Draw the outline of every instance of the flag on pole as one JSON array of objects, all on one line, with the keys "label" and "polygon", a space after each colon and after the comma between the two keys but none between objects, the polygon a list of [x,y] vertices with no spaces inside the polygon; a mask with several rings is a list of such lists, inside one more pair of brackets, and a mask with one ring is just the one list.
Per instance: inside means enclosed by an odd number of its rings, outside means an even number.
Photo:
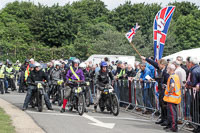
[{"label": "flag on pole", "polygon": [[156,62],[160,59],[162,58],[162,56],[164,48],[166,38],[168,29],[170,24],[171,19],[173,15],[175,8],[175,6],[169,6],[162,8],[157,14],[156,16],[155,16],[153,28],[154,42],[154,58]]},{"label": "flag on pole", "polygon": [[131,44],[133,37],[134,39],[135,32],[136,34],[137,29],[141,28],[140,27],[137,22],[136,25],[132,28],[131,29],[127,34],[126,32],[126,37]]}]

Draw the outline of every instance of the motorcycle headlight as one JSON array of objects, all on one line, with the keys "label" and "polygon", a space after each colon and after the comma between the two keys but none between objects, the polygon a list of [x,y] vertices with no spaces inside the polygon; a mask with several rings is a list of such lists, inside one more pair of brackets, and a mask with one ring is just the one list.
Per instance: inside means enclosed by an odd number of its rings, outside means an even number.
[{"label": "motorcycle headlight", "polygon": [[42,88],[42,84],[40,83],[38,83],[37,86],[38,88]]}]

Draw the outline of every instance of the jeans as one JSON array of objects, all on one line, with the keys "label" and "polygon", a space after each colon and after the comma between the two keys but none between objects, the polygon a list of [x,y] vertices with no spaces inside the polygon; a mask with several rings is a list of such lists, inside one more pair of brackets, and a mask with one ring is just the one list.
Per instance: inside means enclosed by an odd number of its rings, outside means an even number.
[{"label": "jeans", "polygon": [[143,89],[143,99],[144,105],[145,107],[152,108],[152,105],[150,100],[149,91],[151,89],[147,88],[143,88],[142,91]]},{"label": "jeans", "polygon": [[[28,104],[31,102],[31,98],[34,90],[35,91],[36,91],[36,87],[34,86],[29,86],[28,89],[26,97],[24,103],[23,108],[28,108]],[[47,107],[48,108],[52,108],[49,98],[46,92],[44,95],[44,100]]]},{"label": "jeans", "polygon": [[5,89],[5,91],[8,91],[8,80],[6,78],[4,81]]}]

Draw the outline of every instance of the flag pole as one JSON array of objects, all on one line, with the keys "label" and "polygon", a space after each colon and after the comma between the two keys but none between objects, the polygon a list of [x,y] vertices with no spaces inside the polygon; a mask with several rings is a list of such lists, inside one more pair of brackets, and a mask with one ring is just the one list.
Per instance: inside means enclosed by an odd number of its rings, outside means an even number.
[{"label": "flag pole", "polygon": [[131,45],[138,55],[141,57],[141,55],[135,47],[133,43],[131,41],[130,43]]}]

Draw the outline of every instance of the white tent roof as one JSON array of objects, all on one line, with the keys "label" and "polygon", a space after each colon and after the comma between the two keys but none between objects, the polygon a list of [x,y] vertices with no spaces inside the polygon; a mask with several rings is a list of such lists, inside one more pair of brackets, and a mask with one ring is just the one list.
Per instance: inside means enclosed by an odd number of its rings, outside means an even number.
[{"label": "white tent roof", "polygon": [[193,49],[185,50],[175,53],[174,54],[163,57],[165,59],[170,59],[172,61],[176,60],[176,57],[179,56],[183,57],[183,61],[186,61],[186,59],[188,56],[192,57],[196,57],[200,62],[200,48],[197,48]]}]

